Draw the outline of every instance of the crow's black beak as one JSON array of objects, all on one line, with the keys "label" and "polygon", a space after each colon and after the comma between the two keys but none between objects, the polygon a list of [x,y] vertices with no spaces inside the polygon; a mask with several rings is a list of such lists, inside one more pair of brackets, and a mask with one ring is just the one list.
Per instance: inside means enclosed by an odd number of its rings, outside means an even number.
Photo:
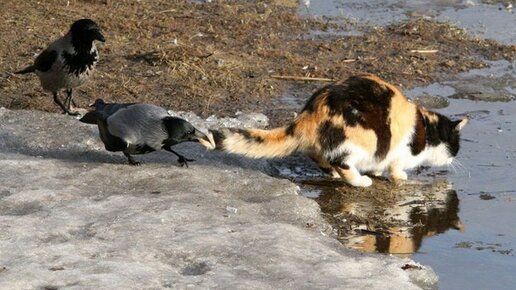
[{"label": "crow's black beak", "polygon": [[94,40],[99,40],[97,41],[105,42],[106,40],[102,33],[98,30],[95,30],[93,36],[94,36]]},{"label": "crow's black beak", "polygon": [[196,141],[200,143],[204,146],[209,149],[211,149],[215,148],[215,144],[213,140],[213,138],[209,138],[209,136],[208,136],[196,129],[194,135],[194,137],[192,141]]}]

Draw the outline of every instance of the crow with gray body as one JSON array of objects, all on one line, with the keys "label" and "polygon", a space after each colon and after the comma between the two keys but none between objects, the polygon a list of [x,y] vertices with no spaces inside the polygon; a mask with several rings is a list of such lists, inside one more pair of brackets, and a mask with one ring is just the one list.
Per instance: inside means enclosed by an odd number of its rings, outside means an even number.
[{"label": "crow with gray body", "polygon": [[131,165],[140,165],[132,158],[131,154],[143,154],[163,149],[175,154],[179,157],[178,161],[181,166],[186,165],[188,161],[195,161],[186,158],[171,149],[172,145],[188,141],[198,142],[208,147],[213,144],[212,140],[192,126],[189,122],[179,118],[173,117],[163,108],[154,105],[135,103],[127,104],[105,103],[102,99],[97,99],[94,104],[95,110],[87,113],[79,121],[90,124],[97,124],[99,129],[100,137],[105,145],[105,149],[113,152],[122,151]]},{"label": "crow with gray body", "polygon": [[[78,87],[88,80],[93,72],[98,59],[98,52],[94,40],[104,42],[105,40],[98,25],[93,21],[89,19],[81,19],[73,23],[68,33],[52,43],[42,52],[37,57],[33,65],[31,65],[15,73],[18,74],[34,73],[39,77],[43,90],[52,92],[54,98],[54,102],[66,113],[70,115],[78,115],[78,112],[71,112],[71,106],[76,103],[73,100],[73,88]],[[67,96],[63,104],[57,93],[63,89],[67,90]]]}]

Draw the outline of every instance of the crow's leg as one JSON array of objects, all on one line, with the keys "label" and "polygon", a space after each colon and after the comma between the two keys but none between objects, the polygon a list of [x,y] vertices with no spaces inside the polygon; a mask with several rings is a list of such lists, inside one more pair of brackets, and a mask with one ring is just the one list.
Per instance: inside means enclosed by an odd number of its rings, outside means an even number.
[{"label": "crow's leg", "polygon": [[192,159],[189,159],[171,149],[171,147],[169,146],[167,147],[162,148],[172,153],[179,157],[178,158],[177,162],[178,161],[181,167],[186,166],[188,169],[188,163],[186,162],[191,162],[196,160]]},{"label": "crow's leg", "polygon": [[53,92],[53,99],[56,104],[63,110],[63,114],[68,112],[67,111],[67,110],[65,106],[60,99],[57,92]]},{"label": "crow's leg", "polygon": [[66,97],[64,104],[67,105],[68,110],[71,111],[72,106],[72,104],[74,108],[77,107],[77,106],[73,98],[73,88],[72,90],[71,88],[66,90],[67,95],[67,99]]},{"label": "crow's leg", "polygon": [[[63,114],[73,115],[75,116],[80,114],[77,112],[72,112],[68,109],[66,107],[60,99],[57,92],[53,92],[53,98],[55,103],[63,110]],[[66,104],[66,99],[65,102]]]},{"label": "crow's leg", "polygon": [[63,103],[67,108],[69,110],[71,109],[71,105],[69,101],[70,101],[70,89],[66,89],[66,93],[67,95]]},{"label": "crow's leg", "polygon": [[142,164],[141,163],[134,160],[132,156],[128,153],[124,152],[122,153],[128,158],[128,162],[132,165],[134,166],[138,166]]}]

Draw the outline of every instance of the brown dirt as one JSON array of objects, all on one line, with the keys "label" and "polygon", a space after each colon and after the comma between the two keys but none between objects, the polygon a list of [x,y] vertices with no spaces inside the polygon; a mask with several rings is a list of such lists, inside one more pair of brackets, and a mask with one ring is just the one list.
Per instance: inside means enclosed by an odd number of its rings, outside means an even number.
[{"label": "brown dirt", "polygon": [[[150,102],[177,110],[190,110],[205,116],[210,114],[225,115],[240,111],[265,112],[277,120],[289,118],[287,112],[278,111],[272,101],[293,86],[307,95],[322,83],[303,83],[272,79],[270,74],[341,78],[360,72],[374,73],[403,87],[426,84],[453,73],[486,66],[482,59],[515,59],[516,47],[501,45],[495,42],[471,38],[462,30],[448,24],[419,20],[383,28],[360,28],[344,22],[329,22],[323,19],[304,19],[296,14],[296,0],[260,1],[214,1],[210,3],[196,3],[192,1],[79,1],[25,1],[3,0],[0,4],[2,15],[0,29],[0,106],[16,109],[35,109],[58,112],[49,94],[42,91],[35,76],[16,76],[11,73],[31,63],[36,55],[51,41],[66,32],[73,20],[88,17],[96,20],[104,30],[108,42],[99,45],[101,58],[96,75],[90,82],[77,90],[76,99],[82,107],[99,97],[110,101],[125,102]],[[307,37],[311,30],[330,30],[337,31],[332,37]],[[337,32],[357,29],[363,32],[363,36],[343,36]],[[426,54],[410,52],[416,49],[437,49],[438,53]]]}]

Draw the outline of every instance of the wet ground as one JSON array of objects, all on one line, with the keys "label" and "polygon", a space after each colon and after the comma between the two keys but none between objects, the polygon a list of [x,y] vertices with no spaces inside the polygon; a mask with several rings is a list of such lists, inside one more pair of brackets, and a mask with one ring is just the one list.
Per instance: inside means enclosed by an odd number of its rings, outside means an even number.
[{"label": "wet ground", "polygon": [[516,234],[513,223],[516,218],[516,187],[515,174],[516,144],[515,146],[516,103],[492,103],[463,100],[454,100],[443,112],[449,114],[465,113],[471,116],[472,121],[463,133],[462,148],[458,159],[463,166],[457,167],[455,172],[451,169],[446,177],[452,184],[459,197],[459,216],[463,227],[462,231],[449,231],[444,234],[425,240],[413,258],[418,261],[430,265],[439,273],[442,289],[511,289],[515,284],[514,270],[516,266]]},{"label": "wet ground", "polygon": [[[515,144],[516,104],[516,62],[506,61],[488,62],[489,68],[477,69],[451,76],[444,81],[406,90],[406,95],[418,103],[455,118],[468,116],[471,121],[462,133],[462,147],[456,162],[448,168],[420,168],[411,172],[408,183],[394,185],[382,179],[376,179],[372,189],[353,189],[341,183],[329,180],[306,158],[298,156],[272,162],[278,171],[278,175],[295,180],[303,189],[305,195],[318,201],[327,219],[333,224],[335,236],[346,246],[368,252],[388,253],[403,257],[410,257],[424,264],[432,266],[439,276],[439,289],[513,289],[516,282],[513,271],[516,267],[516,232],[512,223],[516,218]],[[516,19],[508,3],[490,5],[469,1],[440,1],[431,5],[418,1],[386,1],[382,4],[365,4],[361,1],[321,1],[311,1],[308,11],[305,6],[300,7],[301,13],[353,18],[359,21],[368,21],[374,25],[386,25],[418,15],[441,20],[451,20],[468,29],[470,33],[508,43],[516,43],[514,28]],[[281,104],[293,108],[303,103],[305,98],[301,93],[294,91],[281,97]]]},{"label": "wet ground", "polygon": [[384,26],[419,17],[440,21],[451,22],[467,30],[470,34],[480,37],[493,39],[508,44],[516,44],[516,34],[513,27],[516,16],[513,11],[514,1],[445,0],[433,1],[411,0],[412,1],[385,0],[370,2],[357,0],[343,1],[311,0],[309,6],[303,5],[298,9],[303,15],[338,17],[355,20],[355,21],[372,25]]}]

